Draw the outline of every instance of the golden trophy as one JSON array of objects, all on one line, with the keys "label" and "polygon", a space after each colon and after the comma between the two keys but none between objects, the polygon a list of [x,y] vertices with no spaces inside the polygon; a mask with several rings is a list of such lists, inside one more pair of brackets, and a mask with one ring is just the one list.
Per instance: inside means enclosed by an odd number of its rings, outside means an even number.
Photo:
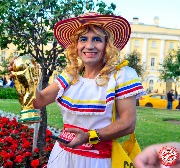
[{"label": "golden trophy", "polygon": [[13,74],[14,75],[14,79],[15,87],[18,93],[18,97],[19,101],[22,106],[22,108],[20,114],[20,118],[18,122],[23,123],[30,123],[28,124],[36,123],[41,121],[41,117],[39,115],[38,110],[34,109],[33,102],[36,96],[36,89],[39,79],[39,70],[36,63],[32,57],[28,56],[21,56],[14,60],[12,75]]}]

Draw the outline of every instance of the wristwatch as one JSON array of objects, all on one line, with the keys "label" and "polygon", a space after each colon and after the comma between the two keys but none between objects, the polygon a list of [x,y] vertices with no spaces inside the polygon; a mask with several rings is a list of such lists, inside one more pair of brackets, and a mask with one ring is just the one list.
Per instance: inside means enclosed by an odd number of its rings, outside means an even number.
[{"label": "wristwatch", "polygon": [[90,136],[89,137],[89,144],[97,144],[100,140],[100,138],[97,132],[97,130],[92,130],[88,131]]}]

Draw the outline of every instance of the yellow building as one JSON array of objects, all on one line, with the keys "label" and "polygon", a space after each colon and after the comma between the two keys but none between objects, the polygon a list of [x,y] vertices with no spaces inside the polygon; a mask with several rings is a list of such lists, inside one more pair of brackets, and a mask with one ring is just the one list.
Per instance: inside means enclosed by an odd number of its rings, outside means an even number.
[{"label": "yellow building", "polygon": [[[121,57],[123,57],[127,54],[131,53],[135,50],[141,54],[141,62],[145,70],[145,71],[142,78],[142,83],[145,89],[147,90],[151,90],[151,92],[157,91],[160,93],[164,93],[168,92],[171,88],[175,89],[175,83],[173,82],[168,82],[160,81],[159,77],[160,73],[159,72],[160,66],[163,62],[164,58],[168,55],[170,50],[174,49],[177,50],[180,45],[180,29],[176,29],[161,27],[159,25],[159,21],[158,17],[154,17],[154,25],[149,25],[142,23],[139,22],[138,18],[133,18],[133,22],[131,23],[132,33],[129,41],[125,47],[121,52]],[[0,51],[0,63],[5,59],[9,57],[12,53],[15,56],[19,54],[16,47],[12,45],[9,45],[9,49],[1,50]],[[49,83],[53,83],[51,82],[56,78],[58,73],[54,71],[54,73],[50,79]],[[179,94],[180,94],[180,80],[179,83],[176,83],[176,87]]]},{"label": "yellow building", "polygon": [[[143,66],[145,69],[142,80],[143,85],[146,90],[151,90],[151,92],[158,91],[159,93],[168,92],[171,88],[175,89],[175,83],[173,82],[165,82],[160,80],[159,77],[160,73],[159,72],[160,66],[163,62],[165,57],[169,54],[169,51],[173,49],[177,50],[180,45],[180,29],[176,29],[161,27],[159,25],[159,21],[158,17],[154,17],[154,25],[149,25],[142,23],[139,22],[138,18],[133,18],[133,22],[129,24],[131,24],[132,32],[131,37],[128,43],[122,51],[121,54],[122,58],[125,54],[129,54],[135,50],[141,54],[141,62]],[[177,90],[180,95],[180,80],[179,83],[177,81],[176,86]]]}]

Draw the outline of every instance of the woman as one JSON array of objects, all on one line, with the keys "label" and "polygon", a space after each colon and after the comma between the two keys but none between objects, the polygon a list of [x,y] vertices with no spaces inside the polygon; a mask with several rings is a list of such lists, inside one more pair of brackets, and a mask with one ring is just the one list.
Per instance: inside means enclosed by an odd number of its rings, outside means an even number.
[{"label": "woman", "polygon": [[[57,168],[61,167],[66,168],[111,168],[111,154],[112,140],[124,136],[133,132],[135,128],[136,118],[136,96],[143,94],[144,90],[134,69],[128,67],[126,61],[119,63],[119,51],[125,46],[129,39],[131,31],[129,23],[123,18],[119,16],[109,15],[101,15],[97,13],[91,12],[81,16],[61,21],[56,24],[54,30],[55,36],[60,45],[66,49],[66,54],[68,62],[67,66],[60,76],[55,81],[55,82],[40,92],[37,90],[36,99],[33,106],[38,109],[55,101],[60,107],[61,112],[63,116],[64,128],[60,137],[70,142],[68,143],[56,142],[50,156],[47,167],[50,168]],[[112,107],[115,100],[116,102],[117,116],[117,120],[112,123]]]}]

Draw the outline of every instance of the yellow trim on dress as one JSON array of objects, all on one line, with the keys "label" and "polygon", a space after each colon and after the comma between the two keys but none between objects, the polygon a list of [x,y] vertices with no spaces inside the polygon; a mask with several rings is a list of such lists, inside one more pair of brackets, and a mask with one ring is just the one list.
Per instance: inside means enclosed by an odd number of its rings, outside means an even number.
[{"label": "yellow trim on dress", "polygon": [[126,86],[130,84],[139,82],[141,81],[137,78],[132,80],[131,80],[120,84],[116,86],[116,90],[121,87]]},{"label": "yellow trim on dress", "polygon": [[112,89],[107,90],[107,93],[114,93],[115,92],[115,88],[110,88]]},{"label": "yellow trim on dress", "polygon": [[67,74],[63,71],[61,75],[67,82],[69,84],[71,81]]},{"label": "yellow trim on dress", "polygon": [[106,104],[106,101],[104,100],[77,100],[71,99],[71,98],[66,96],[62,96],[63,99],[67,100],[72,103],[75,104]]}]

